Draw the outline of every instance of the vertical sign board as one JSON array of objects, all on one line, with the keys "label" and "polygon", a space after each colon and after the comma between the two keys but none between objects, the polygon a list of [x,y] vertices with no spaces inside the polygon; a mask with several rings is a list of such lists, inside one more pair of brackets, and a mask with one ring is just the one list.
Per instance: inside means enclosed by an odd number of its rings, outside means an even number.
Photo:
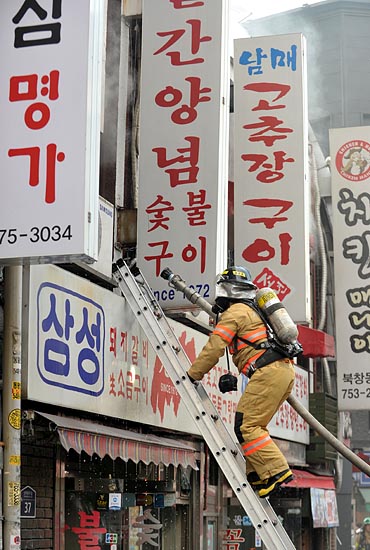
[{"label": "vertical sign board", "polygon": [[161,271],[166,267],[179,274],[205,298],[210,299],[216,274],[225,268],[226,256],[227,171],[228,165],[229,56],[226,32],[227,26],[228,0],[143,0],[143,38],[139,174],[138,235],[138,264],[163,308],[176,307],[188,308],[192,307],[181,294],[168,289],[168,284],[160,276]]},{"label": "vertical sign board", "polygon": [[274,289],[294,320],[304,322],[310,320],[309,269],[309,218],[307,164],[307,115],[306,96],[305,39],[301,34],[235,39],[234,83],[235,99],[235,157],[235,212],[235,263],[245,265],[251,270],[255,283],[260,287],[266,286]]},{"label": "vertical sign board", "polygon": [[0,48],[2,53],[0,65],[0,110],[1,114],[0,153],[0,171],[3,176],[0,180],[0,263],[16,263],[24,259],[31,262],[76,259],[93,260],[97,254],[98,220],[98,194],[102,58],[105,11],[105,0],[61,0],[30,2],[22,0],[2,0],[0,8],[1,21]]},{"label": "vertical sign board", "polygon": [[331,164],[335,281],[337,375],[338,401],[338,409],[347,411],[370,409],[370,374],[369,369],[370,347],[370,207],[370,127],[330,129],[330,144]]}]

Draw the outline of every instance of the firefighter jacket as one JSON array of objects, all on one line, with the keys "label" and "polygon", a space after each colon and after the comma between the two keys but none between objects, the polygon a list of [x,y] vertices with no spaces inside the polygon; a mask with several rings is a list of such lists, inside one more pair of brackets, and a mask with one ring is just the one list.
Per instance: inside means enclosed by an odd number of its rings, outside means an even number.
[{"label": "firefighter jacket", "polygon": [[228,346],[234,362],[239,372],[243,372],[245,375],[249,364],[263,354],[265,350],[257,350],[252,346],[245,342],[236,338],[237,335],[256,344],[267,340],[267,334],[265,324],[255,310],[243,302],[235,302],[227,310],[223,312],[207,342],[187,373],[195,380],[201,380],[205,374],[209,372],[217,363],[220,357],[224,354],[226,346]]}]

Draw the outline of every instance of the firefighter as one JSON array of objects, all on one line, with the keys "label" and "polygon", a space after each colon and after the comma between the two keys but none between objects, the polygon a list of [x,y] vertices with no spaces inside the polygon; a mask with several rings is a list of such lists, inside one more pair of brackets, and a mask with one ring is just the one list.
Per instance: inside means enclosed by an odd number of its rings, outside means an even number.
[{"label": "firefighter", "polygon": [[257,288],[254,284],[249,270],[242,267],[234,266],[225,270],[216,280],[215,306],[220,314],[216,320],[216,325],[207,342],[187,373],[192,382],[201,380],[216,364],[227,348],[239,372],[245,374],[249,380],[238,404],[235,419],[234,429],[246,460],[247,479],[262,499],[268,497],[283,484],[293,480],[292,473],[284,456],[271,438],[267,426],[278,409],[290,394],[294,384],[294,366],[292,361],[274,350],[262,347],[267,341],[267,332],[266,327],[258,312],[250,304],[254,300]]},{"label": "firefighter", "polygon": [[355,548],[357,550],[370,550],[370,517],[365,517],[362,523],[362,527],[360,531],[357,535],[356,537]]}]

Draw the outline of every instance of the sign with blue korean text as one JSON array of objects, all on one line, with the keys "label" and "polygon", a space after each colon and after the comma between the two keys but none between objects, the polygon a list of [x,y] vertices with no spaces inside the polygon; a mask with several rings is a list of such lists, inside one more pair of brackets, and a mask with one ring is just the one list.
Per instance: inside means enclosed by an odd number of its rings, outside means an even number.
[{"label": "sign with blue korean text", "polygon": [[[176,388],[155,351],[156,342],[150,342],[138,323],[126,300],[118,295],[55,266],[33,266],[25,268],[25,277],[22,374],[22,398],[55,405],[196,434],[200,432],[196,423],[191,420]],[[218,388],[219,377],[229,371],[225,357],[204,377],[203,384],[218,413],[232,432],[237,404],[241,395],[240,391],[221,395]],[[286,401],[270,423],[271,433],[279,438],[308,443],[308,425]],[[189,360],[193,361],[207,340],[207,336],[171,319],[171,325]],[[308,407],[308,374],[297,366],[294,394],[304,406]],[[237,374],[235,366],[231,365],[231,369]],[[243,384],[240,377],[239,388]]]},{"label": "sign with blue korean text", "polygon": [[234,41],[234,91],[235,95],[234,132],[234,220],[235,264],[249,267],[257,287],[268,287],[273,288],[296,322],[310,322],[309,242],[308,130],[306,92],[305,41],[301,34],[291,34],[238,39]]},{"label": "sign with blue korean text", "polygon": [[143,0],[143,27],[138,217],[138,264],[163,308],[181,307],[190,309],[194,307],[181,293],[175,293],[159,275],[167,267],[179,274],[206,299],[212,298],[215,276],[226,266],[228,151],[229,80],[230,57],[227,38],[228,22],[228,0]]},{"label": "sign with blue korean text", "polygon": [[358,410],[368,410],[370,406],[370,373],[369,369],[370,351],[370,178],[370,127],[353,127],[329,130],[330,144],[332,191],[333,231],[335,280],[336,330],[336,343],[338,408],[345,411]]},{"label": "sign with blue korean text", "polygon": [[2,54],[0,64],[0,118],[2,130],[0,134],[0,170],[3,176],[0,181],[0,263],[67,261],[77,259],[92,261],[96,259],[98,243],[98,200],[101,97],[105,10],[105,0],[2,0],[0,9],[1,21],[0,46]]}]

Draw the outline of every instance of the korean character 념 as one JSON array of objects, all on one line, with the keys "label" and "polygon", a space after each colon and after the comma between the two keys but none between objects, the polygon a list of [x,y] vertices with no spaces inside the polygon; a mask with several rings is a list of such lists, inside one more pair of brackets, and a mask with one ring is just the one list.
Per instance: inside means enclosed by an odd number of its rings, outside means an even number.
[{"label": "korean character \ub150", "polygon": [[[199,147],[200,141],[199,137],[193,136],[186,136],[185,140],[189,142],[189,147],[178,148],[177,150],[180,154],[179,156],[168,159],[167,156],[167,149],[163,147],[154,148],[151,150],[157,154],[157,165],[161,168],[169,166],[178,163],[184,163],[188,162],[190,166],[183,168],[171,168],[164,171],[170,176],[170,185],[172,188],[182,184],[188,184],[197,183],[197,177],[199,170],[198,166],[199,158]],[[188,176],[185,179],[183,176],[184,174]],[[188,156],[184,154],[188,152]]]},{"label": "korean character \ub150", "polygon": [[263,59],[267,59],[268,55],[264,53],[262,48],[257,48],[254,54],[250,51],[243,51],[240,56],[239,61],[240,65],[248,66],[248,74],[250,75],[259,74],[263,74],[262,63]]},{"label": "korean character \ub150", "polygon": [[[203,95],[213,91],[208,87],[200,88],[201,79],[197,77],[189,77],[184,79],[190,84],[190,105],[182,104],[181,107],[172,112],[171,119],[175,124],[186,124],[194,122],[196,119],[198,114],[195,108],[201,102],[206,102],[211,100],[211,96]],[[166,88],[157,93],[155,100],[156,104],[161,107],[174,107],[182,100],[183,96],[182,91],[172,86],[166,86]]]},{"label": "korean character \ub150", "polygon": [[[55,44],[61,41],[61,22],[53,23],[53,22],[41,24],[39,22],[48,18],[49,14],[37,0],[25,0],[19,10],[11,20],[16,25],[21,22],[25,15],[35,19],[35,23],[31,25],[19,26],[15,28],[14,39],[14,46],[17,48]],[[62,15],[62,0],[53,0],[52,4],[51,17],[52,20],[60,19]],[[28,14],[29,9],[33,12]]]},{"label": "korean character \ub150", "polygon": [[[194,55],[198,53],[202,42],[211,41],[213,37],[209,36],[205,36],[201,37],[201,21],[196,19],[192,19],[185,22],[191,26],[191,53]],[[163,37],[170,36],[169,40],[160,48],[152,55],[157,55],[163,52],[181,39],[186,32],[184,28],[156,33],[158,36]],[[181,51],[177,50],[178,51],[170,51],[165,54],[171,59],[171,65],[176,66],[204,63],[204,57],[196,57],[186,60],[181,60]]]}]

